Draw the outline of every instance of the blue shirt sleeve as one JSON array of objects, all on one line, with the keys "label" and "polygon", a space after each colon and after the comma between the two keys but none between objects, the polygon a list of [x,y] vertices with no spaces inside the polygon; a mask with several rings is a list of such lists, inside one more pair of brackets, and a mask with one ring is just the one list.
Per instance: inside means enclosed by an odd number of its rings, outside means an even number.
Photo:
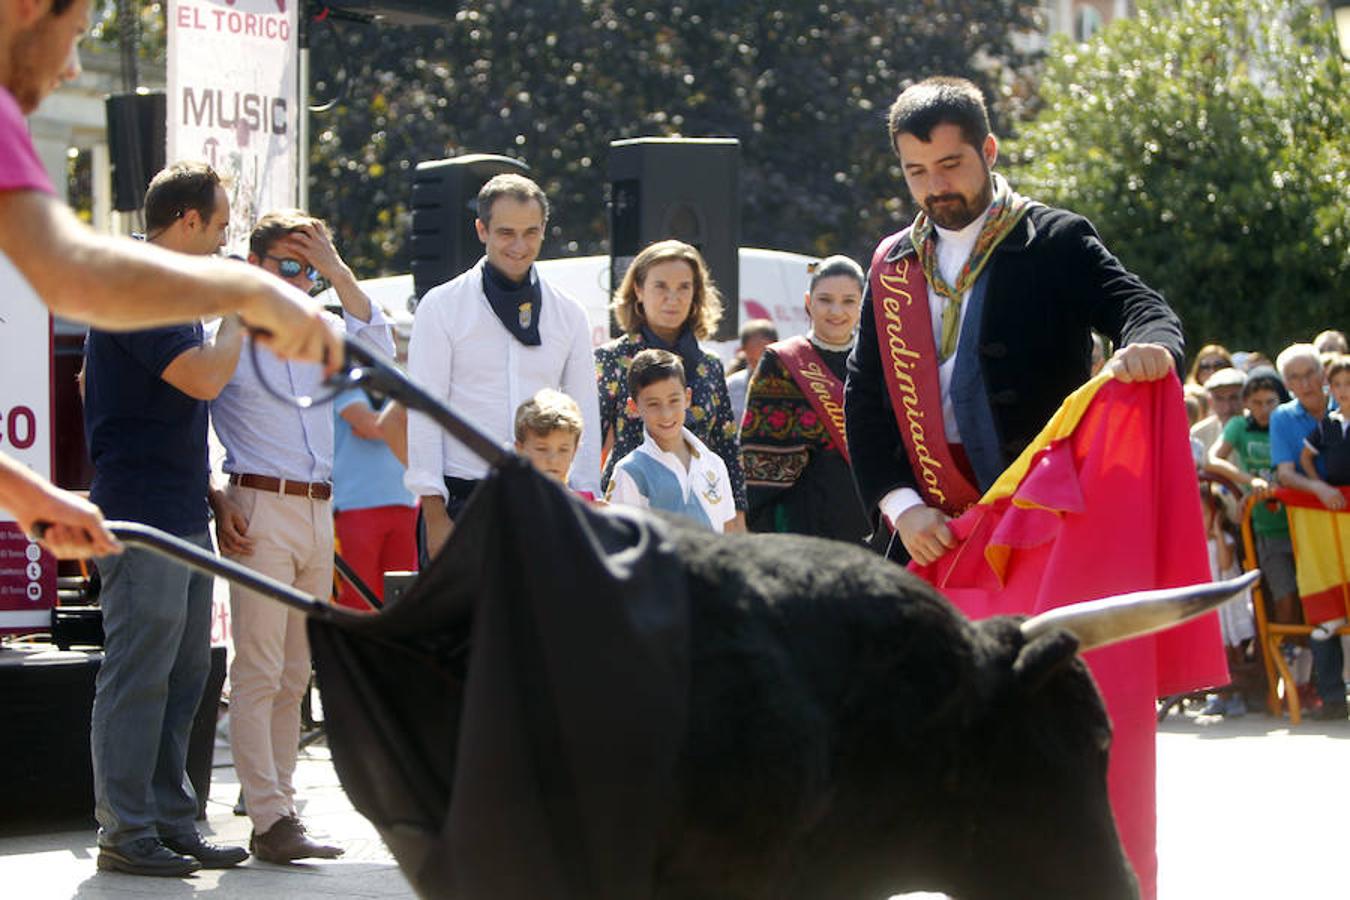
[{"label": "blue shirt sleeve", "polygon": [[1269,429],[1271,446],[1272,466],[1277,466],[1282,463],[1298,464],[1304,440],[1310,431],[1302,426],[1291,410],[1281,407],[1272,412]]},{"label": "blue shirt sleeve", "polygon": [[368,396],[363,389],[358,387],[349,389],[338,394],[334,402],[334,410],[336,414],[339,414],[348,407],[358,403],[362,403],[374,410],[374,407],[370,403]]},{"label": "blue shirt sleeve", "polygon": [[197,323],[108,335],[134,360],[158,378],[169,365],[184,352],[201,346],[204,342],[204,333],[201,325]]}]

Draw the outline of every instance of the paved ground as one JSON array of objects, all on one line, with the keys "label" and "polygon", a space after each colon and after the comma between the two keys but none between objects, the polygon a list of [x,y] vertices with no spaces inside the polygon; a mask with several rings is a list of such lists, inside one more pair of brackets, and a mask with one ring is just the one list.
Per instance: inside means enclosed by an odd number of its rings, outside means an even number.
[{"label": "paved ground", "polygon": [[[1350,807],[1350,723],[1306,723],[1293,730],[1283,721],[1256,714],[1233,722],[1174,713],[1159,734],[1159,843],[1161,900],[1350,896],[1350,875],[1343,874],[1345,818]],[[348,848],[342,860],[280,867],[251,861],[234,870],[202,872],[188,879],[151,879],[96,872],[92,829],[0,839],[0,895],[6,898],[110,900],[206,894],[219,900],[328,900],[332,898],[410,898],[414,895],[370,825],[350,808],[322,746],[304,752],[297,774],[305,819],[315,831]],[[231,768],[216,768],[206,831],[225,844],[247,842],[248,820],[231,815],[238,788]],[[217,763],[229,758],[222,749]]]},{"label": "paved ground", "polygon": [[1160,900],[1350,897],[1350,875],[1344,868],[1350,798],[1350,722],[1319,723],[1306,720],[1292,730],[1286,721],[1258,714],[1231,721],[1173,714],[1160,729],[1158,775]]},{"label": "paved ground", "polygon": [[[351,808],[331,765],[326,747],[318,746],[303,750],[296,777],[302,816],[311,831],[346,848],[341,859],[285,866],[249,861],[233,870],[203,870],[186,879],[136,877],[96,871],[96,849],[93,829],[0,839],[0,896],[10,900],[42,900],[64,898],[87,900],[122,900],[203,894],[221,900],[326,900],[339,897],[402,900],[415,896],[371,825]],[[238,794],[238,783],[229,762],[228,747],[219,747],[204,832],[218,843],[246,845],[250,828],[247,818],[234,816],[232,809]]]}]

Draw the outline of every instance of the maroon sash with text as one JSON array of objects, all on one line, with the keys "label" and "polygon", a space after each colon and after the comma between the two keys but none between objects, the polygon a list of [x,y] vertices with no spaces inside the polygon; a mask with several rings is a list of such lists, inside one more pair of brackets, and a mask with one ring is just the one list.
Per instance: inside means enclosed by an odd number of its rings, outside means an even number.
[{"label": "maroon sash with text", "polygon": [[773,350],[818,417],[823,423],[834,445],[843,456],[845,461],[851,464],[845,436],[844,397],[844,384],[825,363],[810,340],[802,336],[794,336],[771,346]]},{"label": "maroon sash with text", "polygon": [[908,234],[907,229],[882,241],[874,253],[870,273],[870,289],[883,374],[899,430],[920,493],[926,504],[955,517],[979,500],[981,494],[956,464],[944,433],[938,359],[929,305],[926,279],[916,258],[911,253],[889,263],[885,256]]}]

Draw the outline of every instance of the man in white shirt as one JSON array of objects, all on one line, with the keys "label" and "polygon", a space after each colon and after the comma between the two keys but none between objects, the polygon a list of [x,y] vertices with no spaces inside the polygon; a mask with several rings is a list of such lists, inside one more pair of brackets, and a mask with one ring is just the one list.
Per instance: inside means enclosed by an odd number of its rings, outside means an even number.
[{"label": "man in white shirt", "polygon": [[[408,369],[413,379],[501,444],[512,443],[515,410],[542,388],[554,388],[572,397],[581,407],[585,427],[571,478],[572,487],[599,495],[599,412],[589,322],[581,305],[543,280],[534,266],[547,225],[548,201],[540,188],[526,177],[510,174],[491,178],[478,194],[477,232],[486,249],[485,257],[462,275],[427,292],[418,307],[411,338]],[[454,520],[486,470],[486,464],[423,414],[409,413],[407,487],[421,500],[426,558],[434,558],[449,536]]]},{"label": "man in white shirt", "polygon": [[[327,599],[332,589],[334,540],[330,500],[334,437],[333,411],[323,403],[301,410],[289,398],[322,394],[323,371],[317,365],[286,362],[258,347],[256,368],[247,347],[231,381],[211,404],[212,421],[226,453],[227,488],[211,493],[221,551],[228,557],[312,595]],[[231,585],[231,628],[235,651],[231,665],[231,739],[234,762],[253,827],[249,850],[267,862],[285,862],[306,857],[333,858],[342,850],[311,840],[296,814],[293,779],[300,729],[300,704],[309,682],[311,665],[304,614],[236,585]],[[325,223],[295,209],[265,214],[251,233],[248,261],[305,290],[320,275],[333,286],[341,304],[347,334],[369,339],[391,356],[394,348],[384,319],[335,250]],[[343,325],[329,315],[331,327],[340,331]]]}]

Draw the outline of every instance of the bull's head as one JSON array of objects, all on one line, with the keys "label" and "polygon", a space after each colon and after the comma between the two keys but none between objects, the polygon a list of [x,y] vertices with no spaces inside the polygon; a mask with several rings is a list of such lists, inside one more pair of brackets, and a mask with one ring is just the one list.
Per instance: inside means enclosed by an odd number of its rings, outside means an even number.
[{"label": "bull's head", "polygon": [[1138,892],[1115,829],[1105,786],[1111,729],[1104,707],[1078,651],[1167,626],[1216,605],[1249,582],[1095,602],[1026,621],[1004,617],[971,624],[926,584],[876,557],[831,543],[781,536],[715,542],[680,536],[692,604],[690,723],[680,771],[682,807],[662,854],[659,897],[883,898],[903,891],[938,890],[959,898],[1133,898]]}]

